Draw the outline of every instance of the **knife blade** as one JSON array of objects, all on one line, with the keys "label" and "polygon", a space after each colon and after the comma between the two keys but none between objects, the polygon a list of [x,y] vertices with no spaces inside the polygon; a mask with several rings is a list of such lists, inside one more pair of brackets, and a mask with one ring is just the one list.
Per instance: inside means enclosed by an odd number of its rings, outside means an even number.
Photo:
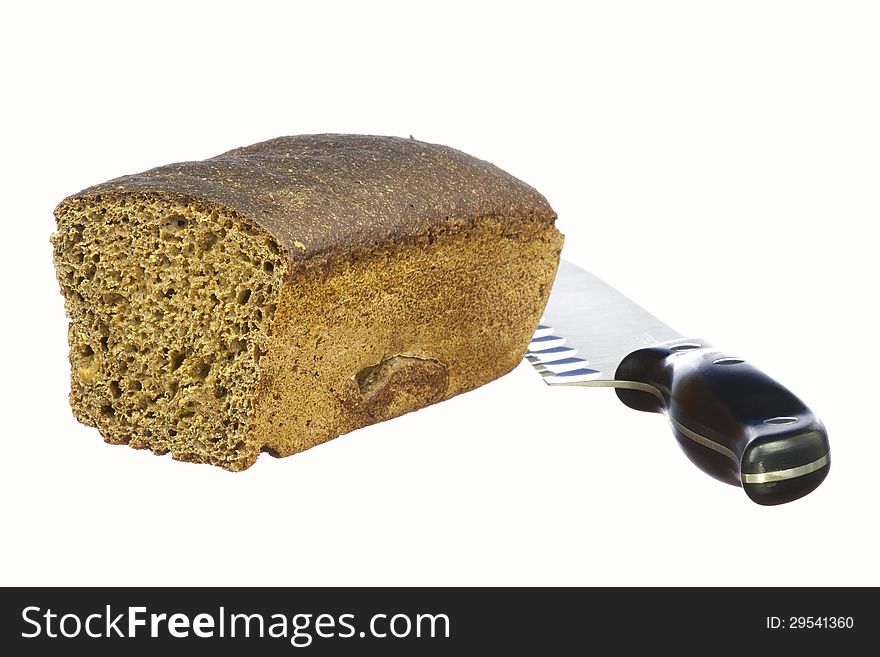
[{"label": "knife blade", "polygon": [[691,461],[714,478],[743,488],[751,500],[766,506],[793,501],[813,491],[827,476],[830,466],[829,441],[823,424],[798,397],[741,357],[722,352],[703,339],[686,338],[600,279],[566,260],[561,261],[545,312],[525,355],[549,386],[613,387],[622,402],[632,409],[666,414],[677,441]]}]

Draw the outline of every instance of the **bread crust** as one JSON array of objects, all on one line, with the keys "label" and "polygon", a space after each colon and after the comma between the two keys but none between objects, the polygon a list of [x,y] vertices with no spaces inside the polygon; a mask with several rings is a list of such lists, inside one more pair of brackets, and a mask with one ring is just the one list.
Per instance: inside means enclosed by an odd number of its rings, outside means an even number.
[{"label": "bread crust", "polygon": [[170,164],[95,185],[65,199],[58,208],[101,197],[107,200],[122,197],[160,198],[228,211],[264,229],[282,248],[294,273],[302,266],[326,266],[344,258],[365,257],[369,251],[402,245],[456,230],[478,218],[494,218],[505,223],[536,222],[553,225],[557,217],[547,200],[535,189],[492,164],[452,148],[409,138],[338,134],[284,136],[230,151],[205,160]]}]

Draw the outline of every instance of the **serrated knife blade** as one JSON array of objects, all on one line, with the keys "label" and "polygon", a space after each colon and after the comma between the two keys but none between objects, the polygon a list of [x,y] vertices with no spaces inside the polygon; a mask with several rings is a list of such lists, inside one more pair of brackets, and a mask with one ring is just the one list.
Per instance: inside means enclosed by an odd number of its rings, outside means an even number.
[{"label": "serrated knife blade", "polygon": [[557,373],[541,356],[540,346],[556,338],[583,360],[583,367],[564,369],[565,376],[545,377],[544,382],[550,385],[570,385],[580,383],[613,381],[617,367],[624,357],[639,348],[681,338],[681,335],[596,276],[566,260],[561,260],[542,323],[541,342],[533,341],[529,346],[528,354],[530,362],[538,361],[545,369]]}]

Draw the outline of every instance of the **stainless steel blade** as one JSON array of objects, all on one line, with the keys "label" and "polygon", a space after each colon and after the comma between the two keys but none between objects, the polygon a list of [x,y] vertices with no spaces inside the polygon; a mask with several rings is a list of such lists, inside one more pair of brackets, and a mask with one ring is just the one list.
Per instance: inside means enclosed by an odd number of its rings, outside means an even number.
[{"label": "stainless steel blade", "polygon": [[601,280],[583,269],[562,259],[539,330],[539,335],[529,346],[527,358],[542,374],[545,382],[551,385],[612,385],[618,364],[628,354],[640,348],[658,343],[683,338],[680,334]]}]

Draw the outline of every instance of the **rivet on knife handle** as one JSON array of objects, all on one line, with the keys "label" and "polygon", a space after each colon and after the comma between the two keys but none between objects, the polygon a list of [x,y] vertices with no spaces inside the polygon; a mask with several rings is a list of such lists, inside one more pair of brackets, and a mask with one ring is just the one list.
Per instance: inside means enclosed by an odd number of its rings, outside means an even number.
[{"label": "rivet on knife handle", "polygon": [[643,383],[660,393],[651,395],[642,390],[617,388],[618,397],[628,406],[638,410],[667,413],[675,435],[688,457],[705,472],[723,481],[742,486],[752,500],[762,505],[774,505],[800,498],[815,489],[825,479],[830,467],[828,438],[824,426],[806,405],[790,391],[743,359],[722,353],[701,340],[676,340],[635,351],[624,358],[615,373],[615,380]]}]

